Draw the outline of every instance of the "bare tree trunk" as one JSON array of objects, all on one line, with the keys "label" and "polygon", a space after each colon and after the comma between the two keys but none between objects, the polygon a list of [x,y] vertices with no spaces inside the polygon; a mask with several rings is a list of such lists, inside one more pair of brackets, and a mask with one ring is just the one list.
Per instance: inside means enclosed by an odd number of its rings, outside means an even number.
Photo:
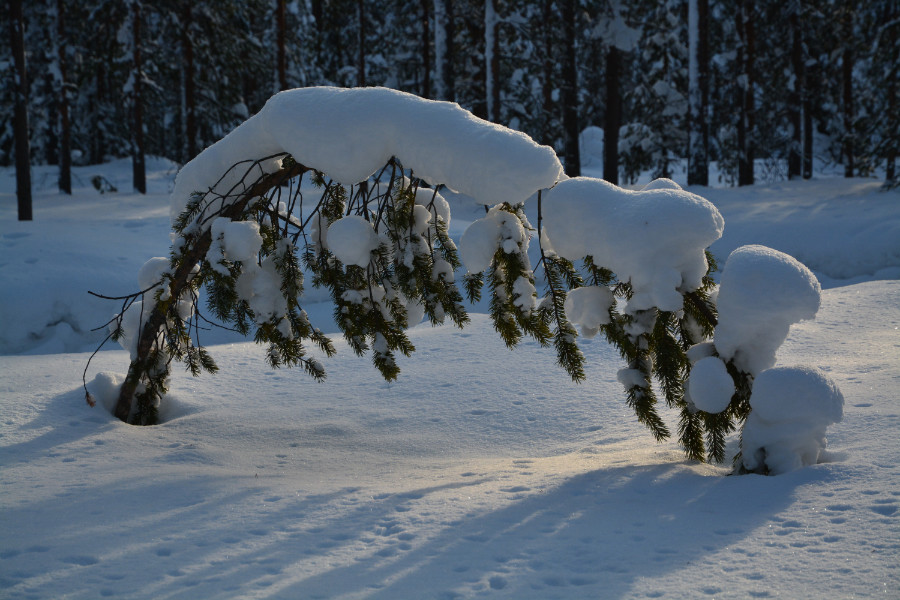
[{"label": "bare tree trunk", "polygon": [[577,73],[575,37],[576,39],[576,0],[563,0],[561,6],[565,45],[562,75],[562,100],[564,139],[564,165],[566,173],[571,177],[580,176],[580,160],[579,143],[580,125],[578,117],[578,96]]},{"label": "bare tree trunk", "polygon": [[499,58],[498,19],[496,9],[496,0],[485,0],[485,85],[487,112],[488,120],[496,123],[500,123],[500,87],[498,82]]},{"label": "bare tree trunk", "polygon": [[[842,86],[844,139],[842,152],[844,156],[844,176],[850,178],[854,176],[855,163],[854,132],[854,101],[852,80],[854,61],[848,40],[842,54]],[[847,15],[847,19],[852,18]]]},{"label": "bare tree trunk", "polygon": [[133,188],[141,194],[146,194],[146,178],[143,125],[143,103],[142,90],[143,78],[141,44],[141,4],[135,1],[132,5],[133,67],[133,84],[132,97],[133,105],[132,144]]},{"label": "bare tree trunk", "polygon": [[453,13],[453,0],[434,0],[435,44],[435,94],[438,99],[451,101],[455,101],[454,43],[455,27]]},{"label": "bare tree trunk", "polygon": [[708,121],[709,73],[709,0],[690,0],[689,5],[689,87],[689,141],[687,185],[708,185],[709,171],[709,126]]},{"label": "bare tree trunk", "polygon": [[552,128],[553,102],[553,67],[552,54],[553,48],[552,21],[552,12],[553,0],[543,0],[542,6],[543,60],[542,69],[543,73],[542,80],[542,109],[543,113],[541,121],[542,125],[542,143],[553,147],[556,135]]},{"label": "bare tree trunk", "polygon": [[738,181],[739,186],[752,185],[755,181],[754,166],[755,155],[754,132],[754,96],[755,74],[754,70],[755,48],[755,35],[753,17],[754,7],[753,0],[739,0],[738,23],[738,32],[741,39],[739,49],[738,56],[741,72],[738,83],[739,106],[738,141],[739,150]]},{"label": "bare tree trunk", "polygon": [[56,46],[60,81],[58,107],[59,127],[60,131],[59,140],[59,178],[58,185],[61,192],[71,195],[72,191],[71,158],[71,125],[69,111],[69,89],[70,85],[67,79],[66,42],[64,4],[63,0],[56,0],[57,36]]},{"label": "bare tree trunk", "polygon": [[805,95],[805,82],[802,40],[802,34],[800,26],[799,4],[794,3],[789,19],[792,41],[791,60],[794,78],[793,88],[789,92],[788,104],[789,118],[792,129],[792,139],[788,159],[788,179],[795,179],[801,177],[802,147],[802,100]]},{"label": "bare tree trunk", "polygon": [[184,141],[182,145],[182,162],[186,164],[198,154],[198,130],[196,114],[196,95],[194,49],[191,33],[193,21],[191,2],[185,2],[183,8],[181,37],[182,53],[183,88],[184,124]]},{"label": "bare tree trunk", "polygon": [[622,123],[622,101],[620,85],[620,80],[623,62],[621,50],[614,45],[610,45],[607,50],[606,63],[606,104],[604,124],[603,178],[610,183],[618,184],[618,178],[619,156],[618,151],[619,133]]},{"label": "bare tree trunk", "polygon": [[9,20],[14,70],[14,129],[16,164],[16,188],[18,207],[18,221],[32,221],[32,204],[27,100],[28,102],[28,88],[24,42],[24,24],[21,0],[10,0],[9,5],[10,12]]},{"label": "bare tree trunk", "polygon": [[357,40],[358,46],[357,69],[357,87],[366,87],[366,81],[365,26],[364,0],[357,0],[358,33]]},{"label": "bare tree trunk", "polygon": [[278,86],[278,91],[286,90],[288,87],[287,83],[286,68],[286,4],[285,0],[276,0],[276,54]]},{"label": "bare tree trunk", "polygon": [[430,12],[429,8],[431,0],[420,0],[422,12],[422,36],[421,40],[422,48],[423,76],[420,93],[423,98],[431,98],[431,43]]},{"label": "bare tree trunk", "polygon": [[805,89],[803,101],[803,154],[802,177],[806,180],[811,179],[813,174],[813,130],[812,105],[809,91]]}]

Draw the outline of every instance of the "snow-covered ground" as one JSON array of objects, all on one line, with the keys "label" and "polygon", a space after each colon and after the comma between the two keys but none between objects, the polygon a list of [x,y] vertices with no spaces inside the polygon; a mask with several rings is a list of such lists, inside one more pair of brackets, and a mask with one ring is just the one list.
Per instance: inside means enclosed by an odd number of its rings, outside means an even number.
[{"label": "snow-covered ground", "polygon": [[[816,320],[796,324],[778,356],[780,365],[808,364],[828,372],[845,395],[844,420],[828,429],[828,462],[776,477],[726,476],[728,468],[686,462],[674,443],[656,444],[626,405],[615,372],[622,366],[615,351],[598,338],[581,343],[588,358],[588,382],[575,386],[554,363],[553,351],[527,342],[510,353],[480,313],[466,330],[420,325],[409,332],[418,352],[401,362],[401,379],[389,385],[340,341],[338,356],[327,361],[328,381],[317,385],[299,370],[269,370],[259,347],[213,331],[206,339],[222,371],[214,376],[175,375],[160,427],[133,428],[84,403],[80,377],[99,333],[95,332],[119,306],[87,295],[87,289],[113,296],[135,291],[137,271],[147,258],[167,254],[173,164],[154,161],[148,196],[130,194],[129,163],[78,168],[73,198],[56,194],[53,169],[36,169],[35,221],[16,222],[13,171],[0,172],[0,598],[524,598],[900,598],[900,306],[900,192],[878,192],[879,182],[828,177],[734,189],[693,189],[713,202],[725,217],[725,235],[711,248],[721,261],[737,246],[758,242],[789,253],[811,267],[826,288]],[[128,355],[115,349],[98,353],[87,376],[98,392],[109,374],[127,370]],[[485,214],[479,204],[456,198],[451,232],[457,240],[467,223]],[[312,290],[308,312],[322,327],[331,308]],[[100,195],[89,183],[93,174],[103,174],[120,192]]]}]

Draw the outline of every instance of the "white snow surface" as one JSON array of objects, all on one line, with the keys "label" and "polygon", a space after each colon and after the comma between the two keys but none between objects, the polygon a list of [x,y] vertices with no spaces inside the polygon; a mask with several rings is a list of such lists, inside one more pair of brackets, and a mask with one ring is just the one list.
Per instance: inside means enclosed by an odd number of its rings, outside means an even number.
[{"label": "white snow surface", "polygon": [[790,325],[800,321],[814,318],[820,303],[821,286],[815,276],[806,266],[784,253],[759,245],[749,245],[737,249],[728,257],[723,270],[717,298],[718,324],[715,329],[714,342],[719,355],[726,361],[733,359],[738,368],[754,375],[775,364],[777,350],[787,336]]},{"label": "white snow surface", "polygon": [[630,281],[634,291],[627,310],[634,312],[655,307],[665,311],[680,311],[683,301],[679,290],[691,291],[699,288],[708,266],[704,250],[721,236],[723,231],[723,219],[716,207],[703,198],[666,181],[642,191],[629,191],[598,179],[581,177],[564,180],[547,193],[544,205],[544,226],[554,250],[563,257],[576,261],[587,255],[593,256],[595,264],[611,269],[623,281]]},{"label": "white snow surface", "polygon": [[[551,147],[538,145],[527,135],[478,118],[454,103],[422,99],[414,95],[385,88],[356,88],[314,87],[284,91],[273,96],[261,111],[243,123],[224,138],[206,149],[179,172],[171,200],[171,216],[173,220],[184,210],[192,193],[212,189],[223,194],[231,190],[243,173],[240,169],[219,181],[232,165],[288,151],[299,163],[322,171],[334,180],[348,186],[365,180],[394,156],[417,176],[432,184],[442,184],[492,205],[501,202],[521,203],[540,189],[552,186],[563,175],[562,166]],[[263,172],[275,171],[280,164],[272,160],[259,165]]]},{"label": "white snow surface", "polygon": [[756,377],[750,401],[752,409],[743,432],[743,465],[750,470],[755,470],[763,461],[773,474],[782,474],[805,466],[817,464],[825,448],[826,427],[842,420],[844,397],[833,380],[819,369],[806,367],[776,367],[762,372]]},{"label": "white snow surface", "polygon": [[[0,535],[0,597],[6,599],[187,598],[364,598],[402,600],[490,597],[532,600],[602,598],[887,598],[900,596],[900,450],[895,433],[900,429],[900,238],[897,234],[900,192],[877,192],[878,182],[820,175],[813,181],[706,190],[729,224],[713,250],[720,259],[744,244],[764,244],[803,259],[825,286],[816,319],[793,324],[778,356],[780,363],[808,365],[824,372],[844,393],[843,420],[828,429],[828,448],[814,465],[776,476],[723,476],[730,468],[686,462],[675,443],[656,444],[626,405],[616,376],[622,360],[603,340],[579,340],[587,358],[587,383],[575,386],[555,364],[554,352],[527,341],[513,352],[507,351],[478,306],[468,329],[420,326],[408,331],[417,353],[398,360],[404,373],[390,385],[338,340],[338,357],[323,360],[330,379],[318,385],[300,370],[269,370],[260,347],[219,331],[200,332],[222,372],[197,379],[176,372],[159,427],[133,428],[84,403],[80,379],[90,351],[105,333],[88,331],[106,321],[121,305],[86,295],[87,289],[115,296],[135,291],[135,276],[148,257],[165,256],[168,246],[168,198],[174,170],[171,164],[149,158],[149,195],[131,194],[131,161],[75,169],[75,196],[57,194],[55,168],[35,167],[34,222],[16,222],[13,170],[0,168]],[[97,399],[108,397],[129,363],[127,354],[108,344],[87,375]],[[485,215],[480,204],[450,194],[456,241],[469,223]],[[334,332],[326,296],[310,286],[304,304],[313,324]],[[88,181],[98,171],[122,191],[99,196]],[[664,412],[674,430],[678,417]],[[738,450],[732,436],[728,458]]]}]

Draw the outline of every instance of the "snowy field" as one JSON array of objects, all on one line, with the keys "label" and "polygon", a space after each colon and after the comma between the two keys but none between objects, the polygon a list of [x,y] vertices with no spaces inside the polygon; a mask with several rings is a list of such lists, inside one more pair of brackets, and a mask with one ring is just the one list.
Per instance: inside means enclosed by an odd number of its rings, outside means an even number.
[{"label": "snowy field", "polygon": [[[615,372],[622,366],[616,353],[599,338],[581,343],[588,360],[588,382],[576,386],[554,363],[554,353],[527,342],[510,353],[481,313],[466,330],[420,325],[409,334],[418,352],[401,362],[401,379],[390,385],[338,340],[338,356],[325,362],[330,379],[319,385],[299,370],[269,370],[260,347],[214,331],[205,339],[222,370],[214,376],[175,375],[161,425],[142,429],[124,425],[101,408],[87,408],[80,380],[90,352],[103,335],[89,332],[109,319],[119,306],[87,295],[87,289],[113,296],[135,291],[137,271],[147,258],[167,254],[173,164],[152,160],[148,196],[130,194],[130,163],[76,169],[75,196],[57,195],[53,169],[35,169],[34,222],[16,222],[13,170],[0,173],[0,599],[107,598],[380,598],[392,600],[471,598],[900,598],[900,192],[878,192],[879,182],[821,175],[812,181],[694,190],[714,202],[725,218],[725,236],[711,248],[721,262],[739,245],[761,243],[791,254],[812,268],[825,288],[817,320],[796,325],[779,353],[779,364],[818,366],[837,382],[845,396],[844,421],[828,429],[828,462],[776,477],[725,477],[730,469],[685,461],[675,443],[656,444],[626,405]],[[109,375],[127,370],[128,355],[110,346],[96,356],[86,377],[98,393]],[[467,224],[485,213],[479,205],[456,198],[451,232],[457,240]],[[312,289],[306,309],[323,330],[332,308]],[[89,183],[100,173],[120,191],[101,195]]]}]

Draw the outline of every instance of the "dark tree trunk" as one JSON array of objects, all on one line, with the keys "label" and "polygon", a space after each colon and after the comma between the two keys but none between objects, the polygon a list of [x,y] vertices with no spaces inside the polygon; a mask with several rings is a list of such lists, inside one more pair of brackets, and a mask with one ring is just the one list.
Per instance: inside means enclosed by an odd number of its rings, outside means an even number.
[{"label": "dark tree trunk", "polygon": [[133,186],[136,191],[142,194],[146,194],[146,176],[144,146],[143,119],[143,104],[142,89],[143,79],[141,45],[141,5],[136,2],[132,5],[133,63],[133,86],[132,99],[133,103],[132,146]]},{"label": "dark tree trunk", "polygon": [[322,40],[324,25],[324,21],[323,0],[312,0],[311,5],[312,14],[316,25],[315,42],[316,64],[320,65],[321,63]]},{"label": "dark tree trunk", "polygon": [[67,69],[66,52],[67,44],[65,32],[65,23],[64,4],[63,0],[57,0],[56,4],[57,12],[57,41],[58,63],[60,79],[60,86],[58,104],[59,130],[59,191],[71,195],[72,191],[71,158],[71,125],[69,111],[69,83],[67,79]]},{"label": "dark tree trunk", "polygon": [[485,52],[487,60],[485,66],[487,119],[496,123],[500,123],[500,87],[498,79],[500,49],[498,33],[498,21],[496,0],[485,0]]},{"label": "dark tree trunk", "polygon": [[434,0],[435,36],[436,42],[435,55],[436,82],[438,99],[450,101],[455,101],[455,72],[454,65],[455,59],[454,54],[455,50],[454,43],[455,29],[454,8],[452,0]]},{"label": "dark tree trunk", "polygon": [[552,129],[553,116],[553,62],[552,57],[554,37],[552,33],[553,22],[552,15],[553,0],[543,0],[542,6],[543,60],[542,69],[543,73],[542,80],[542,109],[543,113],[541,121],[543,130],[542,135],[543,143],[552,147],[556,138],[556,132]]},{"label": "dark tree trunk", "polygon": [[854,103],[852,80],[854,64],[851,49],[847,45],[842,52],[842,85],[844,140],[843,138],[844,176],[850,178],[854,176],[855,163],[854,134]]},{"label": "dark tree trunk", "polygon": [[900,51],[898,51],[898,34],[900,27],[896,21],[900,12],[897,2],[887,2],[883,22],[894,24],[883,30],[884,39],[883,43],[895,59],[890,62],[891,66],[887,74],[887,130],[888,146],[885,153],[886,162],[885,171],[885,184],[892,188],[897,182],[896,166],[897,150],[900,145],[900,119],[898,113],[898,92],[897,79],[900,75]]},{"label": "dark tree trunk", "polygon": [[571,178],[581,175],[579,144],[580,125],[578,115],[578,88],[575,41],[576,37],[576,0],[563,0],[561,7],[565,43],[562,70],[562,100],[564,139],[564,169]]},{"label": "dark tree trunk", "polygon": [[182,145],[182,162],[186,164],[198,154],[198,128],[196,114],[196,87],[195,78],[194,47],[191,35],[191,30],[193,26],[193,16],[190,2],[186,2],[183,8],[181,37],[182,51],[182,61],[184,93],[183,101],[184,109],[184,141]]},{"label": "dark tree trunk", "polygon": [[755,153],[754,140],[754,95],[755,75],[754,71],[755,49],[755,36],[753,16],[754,8],[753,0],[739,0],[738,23],[738,32],[741,39],[738,54],[738,59],[741,69],[741,77],[738,84],[739,106],[738,141],[739,150],[738,173],[738,182],[739,186],[752,185],[755,181],[754,166]]},{"label": "dark tree trunk", "polygon": [[[690,61],[696,64],[691,68],[696,69],[696,81],[691,81],[692,88],[689,92],[690,126],[688,155],[689,159],[687,179],[688,185],[696,185],[707,186],[709,177],[709,130],[708,115],[709,93],[709,0],[693,0],[691,6],[696,8],[696,17],[689,16],[689,23],[693,30],[689,38],[696,45],[690,49]],[[695,17],[696,23],[690,23]]]},{"label": "dark tree trunk", "polygon": [[365,25],[364,0],[357,0],[358,33],[357,40],[358,47],[357,66],[357,87],[366,87],[366,58],[365,35]]},{"label": "dark tree trunk", "polygon": [[32,220],[32,203],[27,100],[28,102],[28,88],[24,42],[24,24],[21,0],[9,0],[9,11],[10,37],[12,49],[14,69],[14,127],[16,166],[16,188],[18,207],[18,217],[20,221]]},{"label": "dark tree trunk", "polygon": [[813,132],[812,103],[809,91],[806,89],[803,100],[803,154],[802,177],[807,180],[812,178],[813,172]]},{"label": "dark tree trunk", "polygon": [[800,23],[799,7],[795,5],[791,12],[789,19],[792,40],[791,60],[794,79],[794,84],[789,93],[788,104],[789,118],[792,129],[792,139],[788,159],[788,179],[795,179],[801,177],[802,147],[802,105],[805,94],[804,88],[805,84],[804,65],[802,43],[802,34]]},{"label": "dark tree trunk", "polygon": [[421,84],[421,96],[424,98],[431,98],[431,50],[430,7],[431,0],[420,0],[422,12],[422,30],[421,47],[423,67],[423,78]]},{"label": "dark tree trunk", "polygon": [[277,0],[276,7],[276,52],[277,72],[279,91],[288,89],[286,70],[286,0]]},{"label": "dark tree trunk", "polygon": [[619,133],[622,123],[622,101],[620,80],[622,71],[623,61],[621,50],[614,46],[610,46],[607,51],[606,62],[606,104],[604,124],[603,178],[610,183],[618,184],[618,176],[619,158],[618,151]]}]

